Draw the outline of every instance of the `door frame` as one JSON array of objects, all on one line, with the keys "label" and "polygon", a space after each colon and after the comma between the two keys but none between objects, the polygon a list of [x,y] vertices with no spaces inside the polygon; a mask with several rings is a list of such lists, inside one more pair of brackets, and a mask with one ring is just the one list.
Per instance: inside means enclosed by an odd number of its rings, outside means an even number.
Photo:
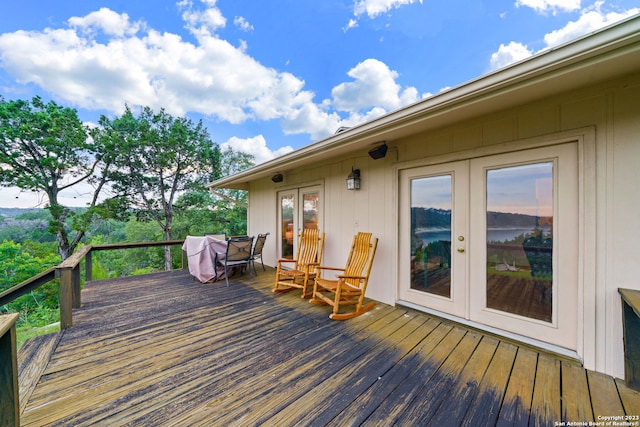
[{"label": "door frame", "polygon": [[[397,284],[395,288],[396,304],[433,314],[466,325],[500,335],[569,357],[575,358],[590,366],[595,366],[597,357],[603,350],[596,348],[597,333],[596,316],[588,313],[604,313],[605,301],[596,299],[597,289],[597,274],[596,269],[598,253],[603,253],[596,248],[596,218],[598,214],[596,209],[597,169],[596,160],[597,154],[595,125],[547,135],[492,145],[397,163],[393,168],[396,191],[396,207],[395,212],[397,227],[397,256],[394,267]],[[407,259],[402,257],[400,234],[402,230],[401,224],[400,187],[402,183],[400,177],[401,170],[463,160],[561,144],[569,142],[577,142],[578,158],[578,241],[577,245],[578,267],[577,300],[575,304],[577,312],[576,335],[577,339],[576,350],[572,350],[529,337],[468,320],[439,311],[427,308],[401,299],[399,291],[400,281],[400,271]]]},{"label": "door frame", "polygon": [[[481,190],[470,192],[470,204],[469,215],[477,219],[477,225],[472,228],[470,236],[470,249],[475,255],[469,259],[469,269],[484,280],[483,286],[469,286],[470,310],[470,318],[477,322],[497,325],[504,324],[504,329],[517,333],[525,329],[531,338],[575,350],[577,346],[577,334],[578,312],[571,300],[578,300],[578,275],[577,250],[574,246],[579,244],[577,229],[574,219],[580,215],[576,200],[572,200],[578,194],[577,159],[577,144],[570,142],[515,152],[498,154],[471,160],[471,178]],[[548,322],[534,319],[486,307],[486,279],[487,275],[486,252],[486,170],[501,168],[500,164],[509,167],[519,164],[525,165],[549,161],[554,163],[553,219],[554,231],[552,306],[552,321]]]},{"label": "door frame", "polygon": [[293,232],[293,257],[295,257],[298,241],[298,237],[302,229],[303,213],[303,205],[301,202],[302,197],[305,192],[311,192],[317,190],[319,195],[318,226],[322,232],[324,228],[324,187],[322,183],[311,183],[309,184],[285,188],[281,188],[276,191],[276,220],[277,246],[276,244],[277,259],[282,258],[282,216],[281,195],[290,195],[294,196],[294,205]]},{"label": "door frame", "polygon": [[[466,254],[457,252],[456,248],[466,246],[466,241],[458,242],[458,236],[468,239],[468,223],[462,214],[456,212],[467,212],[469,208],[466,195],[468,191],[468,174],[469,162],[464,160],[420,167],[399,170],[400,188],[399,206],[401,217],[406,218],[408,213],[404,210],[409,206],[406,202],[411,201],[411,186],[404,185],[404,180],[408,180],[445,176],[451,176],[451,196],[452,212],[451,221],[452,225],[451,234],[451,256],[450,297],[441,296],[409,288],[403,288],[402,284],[407,282],[411,279],[406,276],[409,272],[405,263],[399,266],[399,274],[397,290],[399,300],[406,300],[411,299],[413,303],[423,306],[428,306],[436,310],[448,313],[457,317],[467,318],[469,309],[468,299],[465,294],[465,289],[458,284],[468,281],[468,268],[466,260]],[[404,236],[408,236],[410,232],[411,221],[400,221],[399,222],[400,229],[398,239],[400,246],[398,250],[401,260],[410,260],[410,245],[402,244]],[[454,191],[458,189],[463,191]]]}]

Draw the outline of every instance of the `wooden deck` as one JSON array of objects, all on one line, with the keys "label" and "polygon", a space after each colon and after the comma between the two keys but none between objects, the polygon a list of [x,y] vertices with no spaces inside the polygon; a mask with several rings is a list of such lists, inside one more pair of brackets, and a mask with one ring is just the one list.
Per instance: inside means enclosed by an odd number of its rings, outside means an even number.
[{"label": "wooden deck", "polygon": [[[45,367],[42,363],[50,356],[27,356],[29,345],[20,354],[22,426],[70,425],[77,426],[213,426],[368,425],[433,426],[553,425],[557,422],[603,421],[601,416],[640,416],[640,393],[628,389],[621,381],[584,369],[570,361],[558,359],[423,313],[381,304],[363,316],[344,322],[330,321],[328,307],[310,305],[295,292],[277,295],[269,291],[275,272],[272,268],[252,282],[244,275],[227,287],[223,283],[201,284],[182,271],[88,283],[82,293],[83,307],[74,311],[74,326],[52,339],[41,339],[54,351]],[[35,386],[28,385],[31,378],[39,378]]]}]

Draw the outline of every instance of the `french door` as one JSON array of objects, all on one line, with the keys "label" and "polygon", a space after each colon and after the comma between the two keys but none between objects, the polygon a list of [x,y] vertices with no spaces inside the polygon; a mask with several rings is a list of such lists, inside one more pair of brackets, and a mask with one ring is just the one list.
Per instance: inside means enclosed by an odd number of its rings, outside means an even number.
[{"label": "french door", "polygon": [[278,250],[279,258],[292,259],[296,253],[298,241],[298,236],[303,229],[312,228],[320,228],[322,223],[322,187],[319,185],[307,187],[291,189],[278,192],[278,217],[279,235]]},{"label": "french door", "polygon": [[577,144],[570,143],[417,168],[400,170],[400,238],[399,299],[468,320],[575,350],[577,346],[578,247],[578,179]]}]

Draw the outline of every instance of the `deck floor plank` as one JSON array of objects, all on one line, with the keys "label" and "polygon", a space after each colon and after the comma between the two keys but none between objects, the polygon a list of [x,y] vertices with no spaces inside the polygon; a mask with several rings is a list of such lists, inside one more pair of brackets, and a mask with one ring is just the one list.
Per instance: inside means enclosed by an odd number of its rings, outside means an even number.
[{"label": "deck floor plank", "polygon": [[479,391],[473,402],[470,403],[469,408],[463,420],[459,425],[463,426],[473,427],[483,425],[496,425],[498,417],[517,352],[517,347],[509,343],[501,342],[498,346],[485,375],[483,377],[479,386]]},{"label": "deck floor plank", "polygon": [[624,409],[618,393],[615,381],[612,377],[593,371],[587,371],[587,376],[589,384],[589,388],[594,416],[598,421],[598,416],[606,416],[612,414],[619,414],[624,413]]},{"label": "deck floor plank", "polygon": [[574,363],[568,362],[561,362],[562,376],[562,421],[569,422],[579,420],[588,422],[595,421],[594,418],[587,379],[587,372],[581,367]]},{"label": "deck floor plank", "polygon": [[[275,425],[314,424],[325,425],[339,414],[352,401],[374,383],[411,349],[416,345],[420,338],[414,332],[424,324],[426,320],[423,316],[414,317],[405,315],[402,319],[405,323],[399,328],[388,336],[380,335],[370,337],[359,348],[359,352],[348,351],[350,361],[345,357],[341,358],[348,363],[340,366],[336,363],[328,364],[317,359],[309,369],[317,369],[320,364],[328,367],[324,377],[329,379],[323,381],[312,389],[308,390],[307,395],[297,400],[296,405],[288,405],[271,418],[262,420],[257,420],[259,425],[264,422]],[[335,392],[340,389],[340,393]]]},{"label": "deck floor plank", "polygon": [[499,427],[528,425],[531,409],[538,355],[537,353],[528,349],[519,348],[517,352],[511,375],[508,382],[507,388],[500,411],[497,423]]},{"label": "deck floor plank", "polygon": [[371,414],[399,385],[405,381],[423,360],[421,356],[425,348],[434,348],[451,329],[452,325],[443,325],[438,319],[430,318],[420,328],[421,341],[415,347],[411,348],[405,356],[384,373],[366,390],[354,398],[341,412],[339,417],[336,417],[326,424],[330,426],[341,425],[344,419],[349,420],[354,425],[361,425]]},{"label": "deck floor plank", "polygon": [[[621,399],[624,409],[626,415],[640,416],[640,392],[635,390],[631,389],[624,384],[622,380],[616,379],[616,384],[618,388],[619,395]],[[610,415],[618,415],[613,413]]]},{"label": "deck floor plank", "polygon": [[411,374],[394,390],[389,394],[387,399],[383,401],[367,419],[365,424],[374,425],[384,423],[388,421],[390,424],[406,412],[412,408],[413,401],[423,394],[425,386],[431,381],[437,371],[447,358],[458,345],[467,332],[461,328],[455,327],[447,330],[446,335],[434,348],[424,348],[421,353],[424,357]]},{"label": "deck floor plank", "polygon": [[[393,313],[392,317],[388,316],[373,323],[365,324],[363,329],[352,335],[343,334],[317,339],[317,332],[309,335],[314,340],[304,344],[310,346],[305,352],[297,354],[293,357],[279,360],[264,375],[245,384],[236,391],[245,395],[260,411],[255,411],[243,404],[227,405],[224,401],[215,403],[224,407],[226,413],[218,420],[222,423],[234,421],[249,423],[248,418],[268,418],[274,414],[284,415],[282,411],[299,411],[298,407],[305,402],[304,395],[310,390],[317,390],[331,381],[331,372],[347,365],[361,355],[366,353],[371,336],[384,337],[406,324],[408,319],[398,313]],[[357,351],[351,351],[354,342],[358,342]],[[206,425],[207,419],[202,419],[202,425]]]},{"label": "deck floor plank", "polygon": [[457,381],[462,374],[461,369],[465,367],[472,356],[482,337],[478,334],[473,332],[467,332],[456,348],[439,368],[424,389],[419,398],[414,399],[409,409],[400,416],[396,422],[401,425],[424,425],[431,420],[436,412],[451,393]]},{"label": "deck floor plank", "polygon": [[21,361],[38,364],[23,372],[43,372],[23,404],[22,426],[190,426],[305,425],[355,426],[404,425],[549,425],[561,419],[613,415],[640,413],[640,393],[628,389],[622,382],[501,339],[482,334],[449,321],[405,308],[380,304],[366,314],[344,322],[329,321],[330,307],[311,305],[296,292],[272,294],[274,269],[267,269],[250,282],[247,275],[232,278],[229,288],[222,282],[201,284],[184,271],[179,271],[88,283],[82,292],[82,308],[74,310],[74,326],[62,333],[49,360]]},{"label": "deck floor plank", "polygon": [[531,413],[529,425],[544,427],[548,426],[550,421],[554,422],[561,422],[561,383],[560,368],[561,364],[560,360],[551,357],[545,354],[540,354],[538,360],[532,404],[531,409]]},{"label": "deck floor plank", "polygon": [[28,339],[20,349],[18,357],[20,361],[18,368],[19,374],[19,394],[20,410],[24,411],[27,402],[30,400],[31,396],[43,373],[50,361],[51,356],[59,341],[61,336],[59,332]]},{"label": "deck floor plank", "polygon": [[483,337],[470,358],[462,370],[460,376],[455,382],[450,392],[445,394],[445,398],[433,416],[428,421],[436,425],[453,425],[460,426],[472,402],[479,390],[479,386],[499,345],[499,341],[491,337]]}]

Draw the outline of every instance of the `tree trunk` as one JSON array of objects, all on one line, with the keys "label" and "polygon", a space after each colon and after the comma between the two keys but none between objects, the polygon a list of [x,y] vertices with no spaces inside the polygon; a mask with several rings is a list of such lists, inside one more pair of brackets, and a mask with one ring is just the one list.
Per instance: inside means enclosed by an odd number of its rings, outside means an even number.
[{"label": "tree trunk", "polygon": [[[170,246],[165,246],[164,248],[165,260],[165,270],[169,272],[172,268],[172,263],[171,250]],[[167,241],[171,239],[170,230],[171,232],[170,227],[164,229],[164,240]]]},{"label": "tree trunk", "polygon": [[50,213],[51,213],[52,219],[49,227],[54,229],[56,234],[58,246],[58,252],[61,257],[62,262],[72,255],[77,244],[71,244],[66,230],[65,229],[65,222],[67,218],[66,208],[58,204],[57,203],[57,194],[54,190],[50,190],[48,193],[50,203],[48,208]]},{"label": "tree trunk", "polygon": [[73,254],[74,248],[70,246],[66,237],[62,233],[58,232],[57,235],[58,247],[58,251],[62,261],[66,260],[69,257]]}]

